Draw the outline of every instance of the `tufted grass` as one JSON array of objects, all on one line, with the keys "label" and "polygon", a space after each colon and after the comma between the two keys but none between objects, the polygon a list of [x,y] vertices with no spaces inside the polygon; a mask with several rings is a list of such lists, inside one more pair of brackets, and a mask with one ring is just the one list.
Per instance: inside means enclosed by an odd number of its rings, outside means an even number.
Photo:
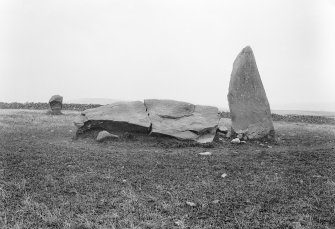
[{"label": "tufted grass", "polygon": [[[214,142],[209,148],[193,144],[182,144],[173,140],[138,137],[130,139],[124,138],[101,143],[97,143],[90,135],[74,140],[74,128],[72,121],[78,113],[65,111],[63,116],[50,116],[41,111],[0,110],[0,228],[16,229],[25,228],[225,228],[322,228],[335,228],[335,126],[295,123],[275,122],[275,126],[280,142],[249,142],[244,145],[231,145],[228,140]],[[197,153],[211,151],[212,156],[201,156]],[[193,202],[196,206],[190,206],[185,202]],[[224,173],[228,175],[224,178],[220,177]]]}]

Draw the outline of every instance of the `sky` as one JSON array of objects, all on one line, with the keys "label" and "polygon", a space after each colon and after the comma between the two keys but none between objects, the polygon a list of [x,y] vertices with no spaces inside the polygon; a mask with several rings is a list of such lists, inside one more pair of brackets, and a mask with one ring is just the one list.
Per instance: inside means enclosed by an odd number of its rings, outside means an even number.
[{"label": "sky", "polygon": [[80,98],[107,98],[125,100],[140,100],[153,98],[180,100],[198,104],[228,107],[227,96],[232,65],[237,55],[245,46],[250,45],[253,50],[264,87],[272,109],[314,110],[335,111],[335,0],[168,0],[56,0],[0,0],[0,102],[47,102],[52,95],[59,94],[63,96],[64,102]]}]

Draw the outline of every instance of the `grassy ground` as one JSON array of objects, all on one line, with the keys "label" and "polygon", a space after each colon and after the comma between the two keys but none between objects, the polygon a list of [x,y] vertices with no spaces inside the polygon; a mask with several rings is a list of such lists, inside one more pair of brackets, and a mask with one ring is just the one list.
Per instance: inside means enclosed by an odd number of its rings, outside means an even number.
[{"label": "grassy ground", "polygon": [[[75,127],[71,124],[77,112],[67,112],[61,116],[50,116],[41,111],[0,110],[0,228],[178,228],[335,228],[335,125],[274,122],[280,140],[276,144],[268,142],[250,142],[240,145],[233,145],[226,141],[218,141],[205,147],[189,144],[182,144],[173,140],[137,136],[135,139],[121,139],[97,144],[94,139],[87,137],[74,140]],[[211,151],[212,156],[201,156],[197,153]]]}]

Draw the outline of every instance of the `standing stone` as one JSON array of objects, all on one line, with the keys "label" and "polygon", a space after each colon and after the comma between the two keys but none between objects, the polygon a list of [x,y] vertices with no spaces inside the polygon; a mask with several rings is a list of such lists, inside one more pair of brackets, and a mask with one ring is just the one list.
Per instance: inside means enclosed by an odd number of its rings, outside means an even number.
[{"label": "standing stone", "polygon": [[242,133],[250,139],[256,139],[271,135],[274,135],[274,127],[272,121],[269,103],[260,77],[253,52],[251,48],[247,45],[238,55],[234,62],[230,80],[228,98],[229,105],[232,123],[232,131],[235,133]]},{"label": "standing stone", "polygon": [[62,107],[63,97],[59,95],[54,95],[50,98],[49,102],[50,112],[50,114],[57,115],[63,114],[61,112]]}]

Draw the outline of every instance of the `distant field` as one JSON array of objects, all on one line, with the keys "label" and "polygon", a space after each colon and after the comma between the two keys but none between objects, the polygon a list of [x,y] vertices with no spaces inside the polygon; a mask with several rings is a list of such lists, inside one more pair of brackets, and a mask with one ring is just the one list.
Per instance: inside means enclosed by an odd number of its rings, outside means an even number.
[{"label": "distant field", "polygon": [[[0,110],[0,228],[12,229],[35,228],[72,229],[115,228],[193,228],[197,229],[218,228],[335,228],[335,125],[294,122],[275,121],[274,125],[278,137],[277,141],[254,141],[239,145],[232,145],[229,139],[216,139],[213,144],[202,146],[170,139],[138,136],[134,138],[125,138],[99,143],[93,139],[98,132],[94,131],[76,140],[73,137],[76,130],[72,122],[80,111],[64,111],[64,115],[56,116],[47,115],[45,111],[4,109]],[[202,156],[198,153],[210,151],[211,156]]]},{"label": "distant field", "polygon": [[323,111],[309,111],[291,110],[272,110],[272,113],[283,115],[287,115],[291,114],[296,115],[304,115],[321,116],[335,118],[335,112]]}]

